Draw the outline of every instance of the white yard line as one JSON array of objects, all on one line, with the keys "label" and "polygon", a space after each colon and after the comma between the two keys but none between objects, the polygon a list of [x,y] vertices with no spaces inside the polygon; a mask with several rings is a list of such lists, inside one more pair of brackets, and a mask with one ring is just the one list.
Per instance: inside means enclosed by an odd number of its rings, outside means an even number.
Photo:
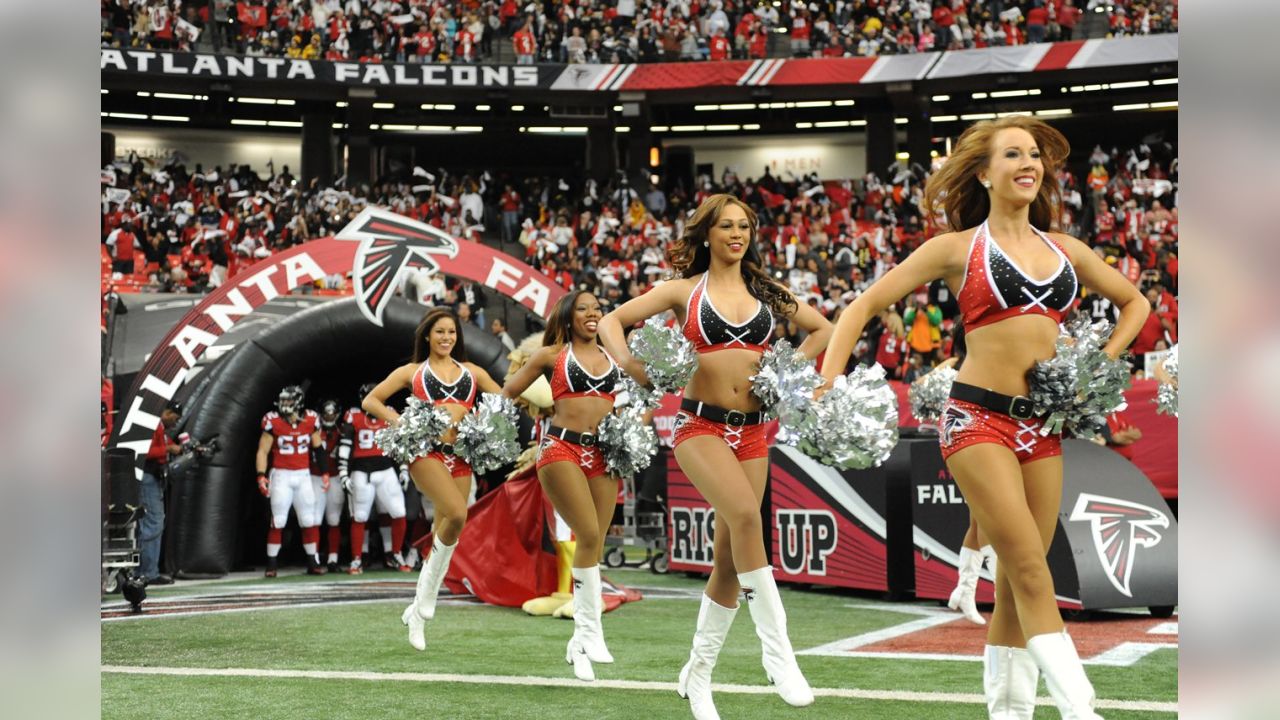
[{"label": "white yard line", "polygon": [[[101,669],[102,673],[143,675],[202,677],[233,677],[411,682],[578,688],[583,689],[606,689],[675,692],[676,683],[649,681],[607,680],[584,683],[570,678],[432,673],[295,670],[238,668],[148,667],[104,665]],[[888,701],[966,704],[985,705],[985,696],[977,694],[943,693],[845,688],[813,688],[814,696]],[[1100,698],[1095,705],[1100,709],[1109,709],[1177,713],[1177,704],[1168,702],[1109,700]],[[769,695],[776,691],[768,685],[717,684],[712,685],[715,692],[736,694]],[[1038,699],[1038,704],[1051,706],[1053,701],[1046,697]]]},{"label": "white yard line", "polygon": [[[949,612],[945,614],[930,613],[925,617],[830,643],[795,653],[799,655],[815,655],[845,657],[852,651],[864,646],[900,637],[941,625],[950,623],[962,618],[959,614]],[[905,611],[909,614],[919,614],[915,612]]]},{"label": "white yard line", "polygon": [[1122,667],[1130,667],[1157,650],[1178,649],[1177,645],[1170,643],[1157,643],[1123,642],[1110,649],[1082,662],[1087,665],[1100,665]]},{"label": "white yard line", "polygon": [[[160,620],[171,618],[206,616],[235,613],[306,609],[311,608],[359,605],[385,603],[395,603],[403,605],[406,599],[411,599],[412,595],[407,595],[403,598],[384,598],[340,601],[329,601],[253,606],[232,607],[219,609],[196,609],[204,606],[192,606],[191,610],[171,612],[146,612],[152,607],[150,603],[144,603],[142,613],[100,618],[102,623],[147,620]],[[438,604],[448,606],[472,605],[479,603],[471,596],[461,596],[456,598],[440,597]]]}]

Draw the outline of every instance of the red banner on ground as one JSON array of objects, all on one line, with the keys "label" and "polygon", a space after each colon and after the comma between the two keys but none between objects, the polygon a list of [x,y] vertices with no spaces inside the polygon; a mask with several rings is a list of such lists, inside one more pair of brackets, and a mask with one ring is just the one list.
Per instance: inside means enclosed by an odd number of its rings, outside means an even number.
[{"label": "red banner on ground", "polygon": [[[488,604],[506,607],[519,607],[528,600],[553,594],[557,588],[557,558],[544,495],[535,473],[531,471],[520,477],[506,482],[476,502],[468,511],[469,520],[462,533],[445,581],[453,593],[469,592]],[[424,556],[432,541],[429,534],[423,541]]]}]

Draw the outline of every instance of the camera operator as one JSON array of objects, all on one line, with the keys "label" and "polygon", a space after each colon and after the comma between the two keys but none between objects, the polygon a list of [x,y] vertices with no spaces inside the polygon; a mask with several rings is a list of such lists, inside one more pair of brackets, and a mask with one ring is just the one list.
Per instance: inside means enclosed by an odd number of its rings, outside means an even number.
[{"label": "camera operator", "polygon": [[164,490],[170,456],[181,454],[182,448],[167,435],[167,430],[175,426],[181,415],[181,405],[176,401],[170,401],[161,413],[161,424],[157,427],[144,463],[144,471],[140,489],[140,500],[145,512],[139,522],[140,563],[136,575],[146,584],[165,585],[174,583],[172,577],[159,572],[159,558],[161,550],[165,516]]}]

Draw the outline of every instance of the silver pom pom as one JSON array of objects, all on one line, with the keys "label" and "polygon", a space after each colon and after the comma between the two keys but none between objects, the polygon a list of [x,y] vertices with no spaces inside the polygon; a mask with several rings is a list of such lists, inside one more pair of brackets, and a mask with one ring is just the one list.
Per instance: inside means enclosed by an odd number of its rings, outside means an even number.
[{"label": "silver pom pom", "polygon": [[518,436],[518,412],[512,400],[500,394],[483,393],[477,402],[475,410],[460,420],[454,445],[456,454],[471,465],[473,472],[479,475],[495,470],[513,462],[521,452]]},{"label": "silver pom pom", "polygon": [[898,439],[898,399],[885,380],[883,367],[876,365],[871,367],[860,366],[848,375],[836,378],[832,389],[815,402],[794,428],[781,427],[778,437],[779,442],[792,445],[819,462],[840,469],[864,469],[882,464],[889,456]]},{"label": "silver pom pom", "polygon": [[622,408],[639,407],[646,411],[655,409],[659,407],[664,393],[659,390],[647,388],[640,385],[631,377],[624,375],[622,380],[615,388],[615,395],[614,408]]},{"label": "silver pom pom", "polygon": [[646,410],[642,405],[627,405],[605,416],[598,426],[597,435],[608,472],[617,477],[631,477],[648,467],[657,451],[657,437],[655,431],[642,417]]},{"label": "silver pom pom", "polygon": [[1178,390],[1178,348],[1176,344],[1162,363],[1163,368],[1173,382],[1169,383],[1161,382],[1158,387],[1156,396],[1157,412],[1162,414],[1178,416],[1179,395]]},{"label": "silver pom pom", "polygon": [[640,328],[633,332],[629,340],[629,347],[633,356],[643,364],[652,386],[664,392],[674,392],[683,388],[695,374],[698,364],[698,357],[693,345],[678,329],[666,327],[658,318],[651,318]]},{"label": "silver pom pom", "polygon": [[408,463],[431,452],[436,446],[440,437],[451,425],[451,415],[444,409],[414,397],[410,397],[398,423],[376,432],[374,439],[384,454],[400,463]]},{"label": "silver pom pom", "polygon": [[912,414],[922,424],[936,425],[939,421],[946,403],[950,395],[951,387],[958,373],[954,368],[946,367],[936,369],[928,373],[921,379],[911,384],[908,390],[908,398]]},{"label": "silver pom pom", "polygon": [[1082,317],[1060,329],[1055,357],[1040,362],[1028,373],[1029,393],[1035,415],[1046,416],[1040,434],[1060,433],[1065,430],[1078,438],[1094,438],[1106,428],[1106,416],[1125,407],[1124,392],[1130,385],[1129,365],[1122,359],[1112,359],[1102,351],[1111,331],[1111,325],[1104,321],[1091,324],[1087,318]]},{"label": "silver pom pom", "polygon": [[779,418],[784,425],[794,425],[812,404],[814,391],[824,383],[812,363],[785,340],[781,340],[765,351],[760,360],[759,371],[751,377],[753,393],[761,402],[768,416],[772,418]]}]

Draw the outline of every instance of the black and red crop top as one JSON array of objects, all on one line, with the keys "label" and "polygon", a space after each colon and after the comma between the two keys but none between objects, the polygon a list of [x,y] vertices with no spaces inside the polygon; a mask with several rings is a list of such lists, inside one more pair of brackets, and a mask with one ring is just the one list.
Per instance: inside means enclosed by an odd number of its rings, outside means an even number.
[{"label": "black and red crop top", "polygon": [[614,400],[617,384],[622,380],[621,371],[608,353],[604,352],[609,361],[609,368],[602,375],[592,375],[578,362],[570,344],[566,344],[564,349],[557,355],[550,380],[553,400],[577,397],[599,397]]},{"label": "black and red crop top", "polygon": [[412,387],[414,396],[424,401],[429,401],[435,405],[448,404],[460,404],[469,410],[474,407],[477,387],[473,376],[467,367],[453,360],[462,372],[452,383],[446,383],[437,376],[426,361],[421,363],[413,376]]},{"label": "black and red crop top", "polygon": [[740,324],[734,324],[725,319],[714,306],[706,290],[707,277],[705,273],[691,293],[686,308],[686,316],[682,330],[685,337],[691,341],[697,353],[707,353],[725,349],[746,349],[762,353],[770,344],[774,328],[773,314],[767,305],[757,299],[757,310],[754,316]]},{"label": "black and red crop top", "polygon": [[1060,324],[1077,298],[1079,289],[1076,274],[1062,247],[1040,230],[1032,228],[1059,257],[1059,265],[1051,276],[1043,280],[1032,279],[1001,249],[989,232],[985,221],[975,232],[969,251],[965,274],[957,298],[966,332],[1004,319],[1030,314],[1048,316]]}]

